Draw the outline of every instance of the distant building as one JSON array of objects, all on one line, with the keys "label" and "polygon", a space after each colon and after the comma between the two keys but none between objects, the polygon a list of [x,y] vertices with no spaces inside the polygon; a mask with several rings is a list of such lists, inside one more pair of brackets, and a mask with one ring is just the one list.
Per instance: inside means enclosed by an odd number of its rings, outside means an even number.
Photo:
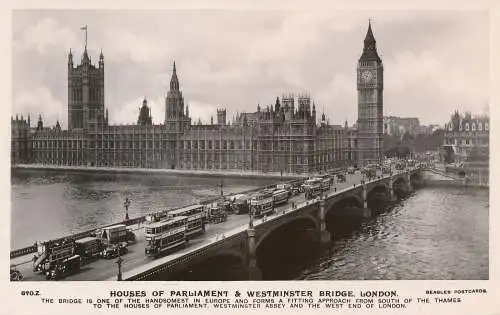
[{"label": "distant building", "polygon": [[383,120],[384,126],[384,133],[391,136],[399,136],[405,133],[413,134],[426,133],[426,130],[421,125],[420,127],[419,119],[414,117],[407,117],[401,118],[403,117],[389,116],[384,116]]},{"label": "distant building", "polygon": [[25,120],[21,115],[21,119],[16,115],[15,119],[11,116],[11,164],[26,163],[30,161],[31,148],[30,125],[30,116]]},{"label": "distant building", "polygon": [[489,184],[489,134],[490,130],[489,121],[489,117],[485,115],[472,116],[471,113],[460,114],[457,110],[451,117],[450,121],[446,124],[445,129],[443,148],[445,152],[445,160],[449,163],[453,162],[457,165],[463,165],[467,176],[472,182],[484,185]]}]

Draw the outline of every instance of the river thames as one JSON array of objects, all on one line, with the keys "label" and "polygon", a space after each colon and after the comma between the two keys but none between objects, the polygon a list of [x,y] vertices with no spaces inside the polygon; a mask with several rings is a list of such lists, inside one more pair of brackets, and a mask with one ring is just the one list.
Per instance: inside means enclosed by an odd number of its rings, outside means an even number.
[{"label": "river thames", "polygon": [[[123,221],[125,217],[123,202],[127,196],[131,201],[129,212],[130,219],[156,211],[194,204],[201,201],[215,198],[220,195],[221,177],[202,177],[131,174],[112,174],[108,173],[98,174],[68,173],[38,170],[15,170],[11,177],[11,245],[13,249],[31,245],[37,240],[45,240],[76,233],[107,224]],[[222,181],[224,193],[232,193],[251,189],[270,184],[276,181],[267,179],[246,179],[224,178]]]},{"label": "river thames", "polygon": [[[315,246],[307,238],[285,237],[265,260],[267,264],[261,266],[265,280],[323,280],[432,279],[436,280],[489,279],[489,190],[457,187],[426,187],[388,207],[383,213],[370,219],[343,221],[333,225],[333,240],[326,246]],[[177,207],[216,197],[220,194],[220,179],[207,177],[172,177],[161,175],[68,174],[48,172],[15,171],[12,175],[11,248],[17,248],[32,244],[35,240],[52,238],[123,220],[124,216],[123,199],[128,196],[132,201],[129,213],[132,218],[160,209]],[[273,180],[227,179],[223,180],[225,193],[240,191],[269,184]]]}]

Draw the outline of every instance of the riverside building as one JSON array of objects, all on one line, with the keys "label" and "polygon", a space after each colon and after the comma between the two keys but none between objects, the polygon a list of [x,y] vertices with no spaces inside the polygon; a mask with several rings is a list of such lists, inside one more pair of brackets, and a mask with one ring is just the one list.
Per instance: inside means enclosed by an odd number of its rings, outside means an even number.
[{"label": "riverside building", "polygon": [[36,127],[31,127],[30,122],[23,119],[11,118],[11,164],[29,163],[50,165],[205,170],[230,170],[293,173],[321,172],[346,165],[380,161],[383,135],[383,106],[382,93],[383,87],[382,62],[377,53],[370,24],[363,44],[363,52],[358,64],[358,120],[356,128],[330,124],[323,113],[320,118],[309,95],[283,95],[272,104],[257,108],[255,112],[239,113],[231,125],[226,121],[226,109],[218,109],[216,119],[209,124],[193,124],[181,90],[175,62],[173,66],[169,90],[165,99],[165,116],[162,124],[153,124],[150,109],[145,98],[139,112],[136,124],[122,125],[109,125],[108,120],[108,111],[105,107],[105,89],[104,82],[105,64],[102,50],[95,66],[88,55],[86,44],[80,64],[74,65],[72,51],[68,55],[68,129],[63,131],[58,120],[55,127],[46,127],[40,114]]},{"label": "riverside building", "polygon": [[457,110],[451,117],[450,121],[446,124],[445,128],[443,148],[445,152],[445,159],[448,163],[453,162],[464,169],[465,174],[469,182],[473,184],[485,186],[489,185],[489,131],[490,133],[489,118],[487,115],[478,115],[474,116],[470,113],[460,114]]}]

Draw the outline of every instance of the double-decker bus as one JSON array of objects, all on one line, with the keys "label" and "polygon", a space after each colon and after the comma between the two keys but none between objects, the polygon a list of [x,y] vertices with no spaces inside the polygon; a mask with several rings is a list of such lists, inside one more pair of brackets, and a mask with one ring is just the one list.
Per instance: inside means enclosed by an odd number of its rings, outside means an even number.
[{"label": "double-decker bus", "polygon": [[181,246],[187,246],[188,242],[186,235],[186,227],[188,218],[183,216],[177,216],[179,217],[158,221],[159,222],[149,221],[145,223],[144,231],[145,241],[146,241],[145,252],[146,256],[151,257],[157,257],[163,253],[177,248]]},{"label": "double-decker bus", "polygon": [[259,217],[269,214],[273,212],[273,195],[272,191],[268,190],[264,190],[256,194],[251,200],[251,205],[253,213],[254,216]]},{"label": "double-decker bus", "polygon": [[151,213],[147,215],[146,214],[145,221],[148,222],[157,222],[163,220],[169,219],[168,211],[167,210],[163,210],[155,213]]},{"label": "double-decker bus", "polygon": [[289,197],[289,193],[288,191],[283,189],[280,189],[273,192],[273,198],[274,206],[282,204],[288,202]]},{"label": "double-decker bus", "polygon": [[193,237],[204,232],[205,231],[206,215],[205,210],[203,205],[194,205],[186,207],[180,209],[174,210],[168,212],[169,216],[174,217],[184,216],[188,218],[187,223],[186,235],[188,239]]},{"label": "double-decker bus", "polygon": [[322,179],[320,178],[313,178],[305,181],[303,186],[304,186],[305,195],[306,199],[311,199],[316,197],[320,195],[322,191]]}]

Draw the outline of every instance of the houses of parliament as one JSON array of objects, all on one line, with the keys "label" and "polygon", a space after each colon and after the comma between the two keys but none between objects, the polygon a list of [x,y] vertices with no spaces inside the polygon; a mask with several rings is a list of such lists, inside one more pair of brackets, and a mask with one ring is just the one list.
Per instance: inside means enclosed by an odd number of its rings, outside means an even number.
[{"label": "houses of parliament", "polygon": [[63,130],[58,121],[55,126],[45,127],[41,114],[33,127],[29,114],[27,118],[11,117],[11,164],[31,164],[77,166],[116,167],[200,170],[227,170],[296,173],[306,173],[323,171],[350,164],[379,162],[382,158],[383,114],[382,96],[383,84],[383,71],[382,62],[377,53],[374,36],[369,24],[357,70],[358,108],[358,120],[355,128],[329,124],[324,113],[319,117],[313,101],[306,95],[283,95],[267,106],[258,105],[255,112],[240,113],[232,124],[228,124],[225,109],[217,109],[216,121],[212,118],[210,124],[193,124],[183,96],[175,62],[173,66],[169,89],[165,98],[165,116],[162,124],[153,124],[146,98],[140,107],[136,124],[123,125],[108,125],[108,112],[105,108],[105,87],[104,83],[105,63],[102,51],[97,65],[93,64],[88,54],[86,44],[80,63],[75,66],[71,50],[68,56],[68,130]]}]

